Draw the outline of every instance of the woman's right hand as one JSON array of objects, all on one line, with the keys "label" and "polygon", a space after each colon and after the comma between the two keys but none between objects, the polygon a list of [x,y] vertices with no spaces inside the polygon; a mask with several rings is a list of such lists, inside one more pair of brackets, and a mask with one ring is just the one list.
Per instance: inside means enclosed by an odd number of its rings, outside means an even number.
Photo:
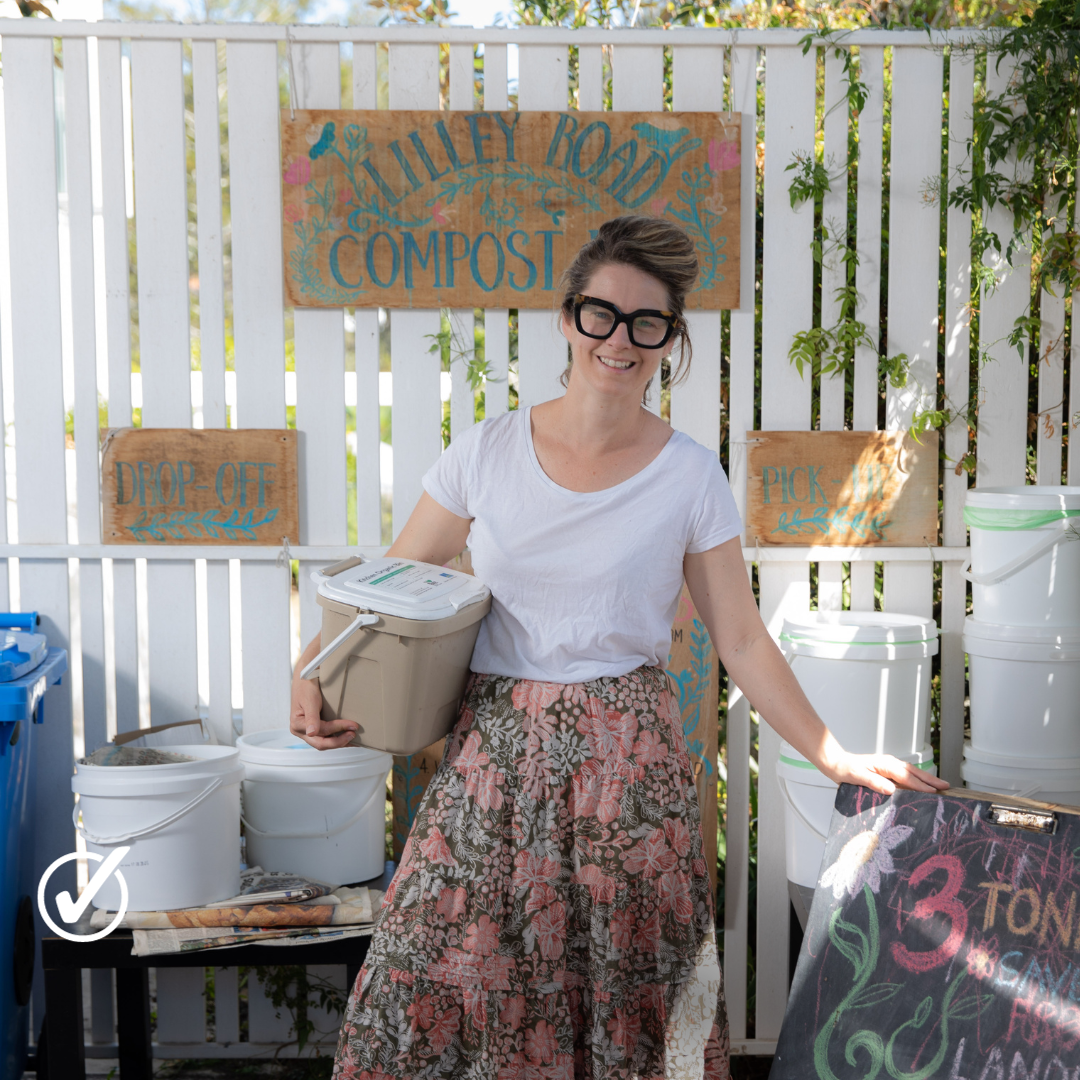
[{"label": "woman's right hand", "polygon": [[357,724],[344,719],[325,721],[320,717],[323,699],[317,680],[295,678],[292,687],[290,717],[290,731],[320,751],[346,746],[356,734]]}]

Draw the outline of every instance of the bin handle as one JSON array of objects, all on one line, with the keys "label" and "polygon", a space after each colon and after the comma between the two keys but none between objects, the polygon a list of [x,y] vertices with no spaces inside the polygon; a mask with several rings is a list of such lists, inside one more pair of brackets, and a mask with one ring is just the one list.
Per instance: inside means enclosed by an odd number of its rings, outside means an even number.
[{"label": "bin handle", "polygon": [[1035,544],[1025,552],[991,572],[983,574],[975,574],[970,570],[971,560],[970,555],[963,563],[961,569],[966,579],[979,586],[992,586],[1000,583],[1028,565],[1049,550],[1064,541],[1080,540],[1080,531],[1070,519],[1062,519],[1055,523],[1056,527],[1041,536]]},{"label": "bin handle", "polygon": [[308,664],[304,667],[300,674],[301,679],[308,679],[317,668],[332,654],[336,651],[361,627],[370,626],[379,622],[380,616],[369,613],[360,613],[341,633]]},{"label": "bin handle", "polygon": [[88,831],[84,825],[80,826],[78,821],[79,805],[74,806],[72,818],[76,831],[86,840],[100,846],[112,846],[129,843],[134,840],[147,836],[175,822],[195,808],[220,787],[223,781],[219,777],[181,808],[155,824],[129,833],[106,837],[98,836]]},{"label": "bin handle", "polygon": [[307,839],[328,838],[342,832],[360,820],[373,804],[381,791],[385,796],[385,785],[376,785],[375,790],[355,815],[342,824],[331,829],[312,832],[283,833],[262,831],[253,826],[241,812],[241,819],[246,829],[257,836],[270,839]]},{"label": "bin handle", "polygon": [[827,836],[821,833],[802,813],[795,804],[790,795],[785,778],[777,774],[777,780],[782,797],[797,819],[815,836],[823,842],[827,842]]}]

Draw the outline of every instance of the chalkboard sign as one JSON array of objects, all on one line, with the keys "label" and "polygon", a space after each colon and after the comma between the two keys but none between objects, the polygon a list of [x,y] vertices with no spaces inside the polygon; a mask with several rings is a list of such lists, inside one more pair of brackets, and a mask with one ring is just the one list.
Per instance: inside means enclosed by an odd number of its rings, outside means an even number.
[{"label": "chalkboard sign", "polygon": [[939,796],[903,791],[887,797],[844,784],[839,791],[828,841],[770,1080],[932,1080],[1072,1080],[1080,1074],[1080,920],[1076,907],[1080,881],[1080,816],[1029,802],[1028,808],[995,810],[992,796]]}]

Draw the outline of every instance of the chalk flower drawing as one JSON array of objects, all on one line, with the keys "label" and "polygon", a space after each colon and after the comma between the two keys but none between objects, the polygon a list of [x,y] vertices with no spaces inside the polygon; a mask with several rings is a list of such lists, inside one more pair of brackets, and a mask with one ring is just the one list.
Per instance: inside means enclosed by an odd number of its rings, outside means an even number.
[{"label": "chalk flower drawing", "polygon": [[993,975],[999,959],[996,937],[989,939],[985,939],[972,943],[969,947],[966,959],[967,973],[979,979],[987,979]]},{"label": "chalk flower drawing", "polygon": [[820,886],[832,886],[834,898],[841,899],[847,894],[855,896],[866,883],[875,895],[880,889],[882,875],[894,872],[895,868],[890,851],[912,834],[912,827],[892,824],[896,810],[891,806],[875,823],[873,828],[860,833],[847,842],[836,861],[822,874]]}]

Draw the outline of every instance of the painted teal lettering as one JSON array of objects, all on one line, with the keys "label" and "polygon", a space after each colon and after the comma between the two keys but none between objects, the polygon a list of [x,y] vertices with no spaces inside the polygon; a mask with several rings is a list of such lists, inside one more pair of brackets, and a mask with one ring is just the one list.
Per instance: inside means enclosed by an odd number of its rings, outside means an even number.
[{"label": "painted teal lettering", "polygon": [[[178,502],[178,506],[185,506],[186,502],[185,489],[186,485],[193,483],[195,475],[195,468],[192,462],[186,461],[181,461],[177,464]],[[185,465],[190,469],[190,475],[185,477],[184,472]]]},{"label": "painted teal lettering", "polygon": [[538,235],[542,235],[544,239],[544,291],[551,291],[553,287],[553,236],[564,234],[560,231],[552,230],[537,230]]},{"label": "painted teal lettering", "polygon": [[511,114],[513,117],[513,122],[507,125],[501,113],[497,113],[493,114],[499,127],[504,135],[506,143],[506,150],[505,161],[512,162],[515,160],[514,153],[514,135],[517,124],[520,117],[521,113],[516,111]]},{"label": "painted teal lettering", "polygon": [[[800,502],[805,501],[805,497],[800,497],[795,494],[795,477],[798,472],[807,473],[806,468],[799,466],[791,469],[787,474],[787,492],[791,502]],[[785,503],[789,500],[785,498]]]},{"label": "painted teal lettering", "polygon": [[852,502],[859,502],[859,467],[857,463],[852,465]]},{"label": "painted teal lettering", "polygon": [[[116,461],[116,483],[117,495],[116,499],[117,505],[125,505],[133,501],[136,496],[138,485],[134,466],[129,462]],[[131,484],[129,497],[124,498],[125,490],[123,471],[125,467],[131,473]]]},{"label": "painted teal lettering", "polygon": [[789,495],[790,489],[789,484],[788,471],[786,466],[780,467],[781,479],[782,504],[788,504],[789,500]]},{"label": "painted teal lettering", "polygon": [[558,167],[566,172],[574,149],[574,136],[577,130],[578,122],[576,118],[567,113],[562,113],[545,160],[546,167],[556,165],[556,157],[561,142],[565,141],[566,148],[562,163]]},{"label": "painted teal lettering", "polygon": [[363,278],[358,278],[356,282],[348,282],[341,273],[339,258],[339,247],[343,241],[350,241],[353,245],[358,244],[357,238],[347,233],[338,237],[331,246],[329,254],[329,267],[332,275],[341,287],[349,289],[359,289]]},{"label": "painted teal lettering", "polygon": [[[498,288],[501,284],[504,271],[505,258],[502,246],[500,242],[492,232],[484,232],[478,235],[472,247],[470,258],[470,267],[473,279],[484,291],[491,292]],[[494,246],[496,261],[496,270],[494,282],[489,285],[483,278],[479,264],[479,258],[482,241],[488,237]]]},{"label": "painted teal lettering", "polygon": [[402,236],[405,287],[410,290],[414,288],[413,265],[414,256],[422,269],[427,271],[429,262],[434,258],[434,288],[441,288],[439,256],[438,251],[438,232],[429,232],[426,247],[423,256],[411,232],[403,231]]},{"label": "painted teal lettering", "polygon": [[481,119],[490,119],[489,113],[474,113],[467,114],[467,121],[470,127],[473,149],[477,165],[496,163],[497,159],[485,157],[483,143],[493,138],[490,134],[482,135],[479,129],[479,123]]},{"label": "painted teal lettering", "polygon": [[[779,471],[776,467],[770,466],[765,466],[762,470],[763,492],[763,504],[771,504],[770,487],[780,482],[780,476]],[[773,478],[768,477],[771,471]]]},{"label": "painted teal lettering", "polygon": [[263,470],[276,468],[275,463],[257,462],[258,476],[258,485],[257,489],[258,501],[258,506],[261,508],[265,506],[265,491],[266,487],[271,486],[276,482],[274,480],[265,478]]},{"label": "painted teal lettering", "polygon": [[[177,487],[176,478],[176,470],[172,463],[168,461],[158,462],[155,472],[155,489],[161,505],[166,506],[170,504],[176,494]],[[162,480],[163,472],[167,467],[170,475],[168,497],[164,495]]]},{"label": "painted teal lettering", "polygon": [[817,500],[817,493],[820,493],[822,505],[829,505],[826,495],[817,478],[818,474],[823,470],[823,466],[810,466],[808,472],[810,495],[810,500],[811,504],[815,504]]},{"label": "painted teal lettering", "polygon": [[393,140],[389,145],[389,148],[394,155],[413,190],[418,190],[422,187],[422,183],[417,177],[410,163],[404,154],[397,140]]},{"label": "painted teal lettering", "polygon": [[239,462],[239,481],[238,485],[240,494],[239,506],[244,509],[247,505],[247,488],[248,484],[257,482],[255,478],[247,476],[247,468],[255,468],[256,462],[245,462]]},{"label": "painted teal lettering", "polygon": [[[148,505],[146,500],[148,483],[150,488],[150,506],[155,505],[154,490],[154,471],[152,463],[137,461],[139,505],[144,507]],[[147,469],[149,469],[149,475],[147,475]]]},{"label": "painted teal lettering", "polygon": [[622,168],[617,177],[607,189],[608,192],[613,194],[621,188],[631,173],[637,155],[637,140],[629,140],[612,153],[607,163],[622,162]]},{"label": "painted teal lettering", "polygon": [[473,163],[471,162],[462,163],[456,150],[449,133],[446,128],[444,122],[440,120],[434,126],[447,154],[449,160],[453,169],[458,170]]},{"label": "painted teal lettering", "polygon": [[[447,288],[453,288],[455,284],[455,263],[464,259],[469,255],[470,245],[468,237],[463,233],[451,231],[444,234],[445,276]],[[459,254],[454,253],[454,237],[460,237],[464,244],[464,250]]]},{"label": "painted teal lettering", "polygon": [[[215,479],[215,490],[220,503],[226,507],[232,504],[236,499],[238,483],[236,465],[231,462],[224,462],[219,466]],[[227,500],[224,495],[224,478],[226,469],[231,470],[231,493]]]},{"label": "painted teal lettering", "polygon": [[518,284],[517,277],[513,271],[508,272],[508,281],[511,287],[517,291],[527,291],[535,285],[537,274],[535,263],[515,247],[515,237],[524,237],[524,244],[528,245],[529,239],[528,234],[522,230],[514,230],[507,236],[507,247],[511,255],[521,260],[527,268],[528,276],[526,283],[522,285]]},{"label": "painted teal lettering", "polygon": [[[600,120],[588,125],[576,139],[572,157],[572,170],[577,177],[584,179],[593,177],[602,172],[607,165],[611,139],[611,134],[609,126]],[[582,152],[591,134],[596,131],[602,131],[603,143],[597,156],[589,166],[583,169],[581,163]]]},{"label": "painted teal lettering", "polygon": [[436,168],[429,154],[420,137],[418,132],[413,132],[409,134],[409,139],[422,163],[427,170],[432,181],[437,180],[450,172],[450,166],[440,172],[436,170]]},{"label": "painted teal lettering", "polygon": [[396,195],[374,165],[369,159],[365,159],[361,164],[373,180],[388,202],[391,206],[395,205],[401,201],[401,196]]},{"label": "painted teal lettering", "polygon": [[[668,166],[665,158],[653,151],[644,163],[626,182],[618,191],[612,193],[614,197],[628,208],[633,209],[643,204],[656,190],[666,177]],[[640,183],[654,163],[658,166],[658,172],[656,177],[648,187],[631,201],[627,201],[630,192]]]},{"label": "painted teal lettering", "polygon": [[[366,266],[369,279],[381,288],[390,288],[395,284],[400,266],[400,254],[397,244],[392,235],[386,232],[379,232],[374,234],[369,238],[366,251]],[[391,247],[391,271],[389,279],[385,281],[380,278],[376,269],[375,256],[375,244],[380,237],[385,238]]]}]

